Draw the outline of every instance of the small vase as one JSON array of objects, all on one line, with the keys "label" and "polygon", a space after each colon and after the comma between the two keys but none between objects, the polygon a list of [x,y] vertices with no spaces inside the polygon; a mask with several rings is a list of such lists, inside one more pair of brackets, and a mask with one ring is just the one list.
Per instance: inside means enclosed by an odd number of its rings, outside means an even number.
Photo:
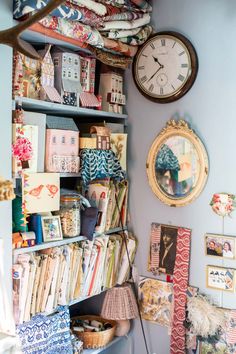
[{"label": "small vase", "polygon": [[29,161],[27,160],[25,161],[21,161],[22,169],[25,169],[29,168]]}]

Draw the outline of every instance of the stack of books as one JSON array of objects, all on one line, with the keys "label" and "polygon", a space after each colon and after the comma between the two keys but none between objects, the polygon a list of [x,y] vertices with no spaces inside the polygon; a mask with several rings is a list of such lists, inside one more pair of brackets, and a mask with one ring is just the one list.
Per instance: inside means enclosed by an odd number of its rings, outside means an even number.
[{"label": "stack of books", "polygon": [[[116,234],[109,236],[104,235],[97,237],[92,241],[87,240],[28,254],[23,254],[19,255],[13,267],[13,292],[14,316],[16,324],[29,321],[31,317],[37,313],[42,312],[50,313],[59,305],[66,305],[73,301],[79,300],[85,297],[94,295],[117,284],[121,284],[129,279],[130,271],[129,259],[132,262],[134,258],[137,244],[136,240],[132,234],[126,232],[122,235]],[[126,254],[128,249],[129,257]]]}]

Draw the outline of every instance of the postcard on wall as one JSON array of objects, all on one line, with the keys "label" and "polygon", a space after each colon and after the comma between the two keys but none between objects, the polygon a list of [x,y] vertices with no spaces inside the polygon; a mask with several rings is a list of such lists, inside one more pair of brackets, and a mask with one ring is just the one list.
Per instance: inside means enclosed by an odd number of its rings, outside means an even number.
[{"label": "postcard on wall", "polygon": [[160,325],[170,327],[171,323],[172,299],[172,289],[173,287],[171,283],[164,282],[156,279],[141,277],[139,284],[139,299],[141,314],[142,318],[146,320],[154,322]]},{"label": "postcard on wall", "polygon": [[207,282],[207,287],[210,288],[233,292],[235,291],[235,269],[215,266],[211,265],[207,266],[206,274]]},{"label": "postcard on wall", "polygon": [[60,175],[57,173],[24,173],[22,177],[22,191],[23,197],[24,209],[26,213],[35,213],[55,211],[59,210],[60,196]]},{"label": "postcard on wall", "polygon": [[173,275],[175,263],[177,242],[178,231],[178,227],[174,226],[165,225],[156,223],[151,223],[151,236],[150,249],[149,264],[148,269],[154,274],[158,272],[164,273],[166,274]]},{"label": "postcard on wall", "polygon": [[236,241],[236,237],[229,236],[225,235],[211,234],[206,234],[205,237],[205,254],[208,256],[220,257],[222,258],[235,259],[236,254],[235,256],[236,250],[235,252],[236,246],[235,248]]}]

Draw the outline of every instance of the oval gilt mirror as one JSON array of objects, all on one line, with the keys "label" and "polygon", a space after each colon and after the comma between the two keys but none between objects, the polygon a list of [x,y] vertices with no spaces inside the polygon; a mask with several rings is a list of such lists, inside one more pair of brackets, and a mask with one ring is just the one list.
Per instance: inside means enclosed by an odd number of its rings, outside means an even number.
[{"label": "oval gilt mirror", "polygon": [[176,121],[170,120],[166,126],[156,138],[153,143],[150,149],[147,160],[147,172],[149,183],[153,191],[162,202],[171,206],[183,206],[190,203],[199,196],[205,185],[208,173],[208,157],[204,145],[196,134],[191,130],[186,122],[182,120]]}]

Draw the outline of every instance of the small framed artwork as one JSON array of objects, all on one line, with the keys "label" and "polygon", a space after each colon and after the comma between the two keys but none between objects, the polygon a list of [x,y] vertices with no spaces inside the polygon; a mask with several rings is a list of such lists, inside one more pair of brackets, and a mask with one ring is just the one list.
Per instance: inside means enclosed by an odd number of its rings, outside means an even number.
[{"label": "small framed artwork", "polygon": [[226,236],[228,235],[210,234],[206,234],[205,237],[205,253],[207,256],[220,257],[220,258],[235,259],[236,254],[236,246],[235,248],[236,241],[236,237]]},{"label": "small framed artwork", "polygon": [[207,287],[210,288],[227,291],[232,292],[236,291],[235,290],[235,272],[236,270],[231,268],[227,268],[209,265],[210,266],[207,266],[206,276],[207,280]]},{"label": "small framed artwork", "polygon": [[42,216],[41,220],[42,222],[43,237],[43,241],[46,242],[61,240],[63,239],[62,233],[61,226],[60,216]]}]

